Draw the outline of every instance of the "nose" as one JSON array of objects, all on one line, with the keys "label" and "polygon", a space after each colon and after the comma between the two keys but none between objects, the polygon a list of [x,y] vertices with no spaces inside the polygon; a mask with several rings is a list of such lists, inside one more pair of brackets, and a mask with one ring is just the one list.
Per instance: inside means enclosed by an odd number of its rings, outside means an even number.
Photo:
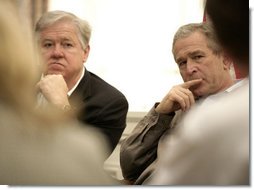
[{"label": "nose", "polygon": [[54,48],[52,49],[52,53],[51,56],[55,58],[58,58],[63,57],[63,53],[62,49],[60,45],[58,45],[54,46]]},{"label": "nose", "polygon": [[188,59],[186,66],[187,68],[186,69],[187,73],[191,75],[192,74],[196,72],[197,72],[197,68],[195,63],[193,61],[189,60]]}]

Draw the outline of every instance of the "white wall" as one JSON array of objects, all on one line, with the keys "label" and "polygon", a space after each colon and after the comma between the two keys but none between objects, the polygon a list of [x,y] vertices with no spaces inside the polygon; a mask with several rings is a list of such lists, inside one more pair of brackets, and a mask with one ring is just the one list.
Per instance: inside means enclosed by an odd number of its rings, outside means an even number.
[{"label": "white wall", "polygon": [[182,81],[172,55],[171,50],[172,39],[175,32],[180,25],[192,22],[201,22],[203,17],[203,0],[71,0],[50,0],[49,10],[54,10],[59,9],[69,11],[86,20],[90,23],[93,29],[91,41],[91,52],[86,67],[91,71],[97,74],[116,87],[124,93],[129,101],[129,111],[148,111],[155,101],[160,101],[172,86]]},{"label": "white wall", "polygon": [[[120,141],[126,137],[156,101],[160,101],[172,86],[182,81],[172,55],[171,50],[173,36],[177,29],[182,25],[191,22],[201,22],[203,18],[203,0],[71,0],[50,0],[49,10],[62,10],[69,11],[86,20],[91,24],[93,31],[90,45],[91,49],[90,55],[86,66],[89,70],[97,74],[123,92],[127,97],[129,104],[129,111],[127,119],[127,126],[122,136]],[[119,153],[120,145],[118,145],[105,164],[105,169],[111,173],[114,178],[122,179],[119,159]]]}]

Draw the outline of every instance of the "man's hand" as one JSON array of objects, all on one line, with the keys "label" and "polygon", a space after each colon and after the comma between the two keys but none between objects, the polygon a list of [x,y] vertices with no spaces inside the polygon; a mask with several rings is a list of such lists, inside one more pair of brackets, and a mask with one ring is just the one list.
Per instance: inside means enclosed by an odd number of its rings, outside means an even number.
[{"label": "man's hand", "polygon": [[54,105],[60,107],[58,108],[62,108],[65,105],[69,105],[68,97],[67,92],[68,94],[68,88],[66,83],[62,75],[46,75],[48,76],[44,76],[38,83],[37,86],[41,92],[48,101]]},{"label": "man's hand", "polygon": [[196,80],[192,80],[179,85],[174,86],[163,99],[157,107],[156,107],[155,111],[159,113],[165,114],[169,114],[170,113],[178,110],[181,109],[184,111],[188,110],[195,102],[194,96],[192,92],[188,89],[191,87],[201,83],[202,79],[194,79]]}]

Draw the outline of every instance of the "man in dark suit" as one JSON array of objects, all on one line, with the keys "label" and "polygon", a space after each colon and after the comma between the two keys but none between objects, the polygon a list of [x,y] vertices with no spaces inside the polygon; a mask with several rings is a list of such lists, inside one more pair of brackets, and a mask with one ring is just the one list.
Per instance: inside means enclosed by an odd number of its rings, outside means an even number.
[{"label": "man in dark suit", "polygon": [[[70,98],[71,105],[81,111],[79,112],[78,119],[83,122],[86,122],[90,124],[99,128],[108,138],[110,143],[111,150],[112,152],[119,140],[126,125],[126,115],[128,107],[127,101],[124,95],[122,94],[116,89],[94,74],[86,70],[86,75],[82,79],[73,94]],[[78,101],[74,101],[80,97],[83,98]]]},{"label": "man in dark suit", "polygon": [[75,16],[74,14],[62,11],[50,11],[43,15],[36,24],[35,32],[44,63],[43,74],[41,79],[37,85],[40,91],[38,98],[38,103],[42,106],[49,103],[65,111],[75,110],[79,121],[92,126],[100,130],[107,138],[111,152],[114,150],[126,126],[126,117],[128,109],[128,103],[125,97],[121,92],[94,74],[88,71],[84,66],[89,54],[90,49],[89,42],[91,34],[91,30],[89,24],[85,21]]}]

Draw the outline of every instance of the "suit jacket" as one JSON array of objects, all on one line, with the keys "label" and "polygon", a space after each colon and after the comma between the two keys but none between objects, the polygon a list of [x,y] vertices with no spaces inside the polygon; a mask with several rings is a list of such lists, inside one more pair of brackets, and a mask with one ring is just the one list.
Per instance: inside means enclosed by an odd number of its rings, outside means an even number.
[{"label": "suit jacket", "polygon": [[128,103],[126,97],[118,90],[96,75],[86,70],[84,75],[77,87],[69,98],[71,106],[78,110],[78,120],[84,123],[96,128],[103,133],[106,137],[109,143],[109,147],[112,152],[116,146],[126,126],[126,117],[128,110]]}]

